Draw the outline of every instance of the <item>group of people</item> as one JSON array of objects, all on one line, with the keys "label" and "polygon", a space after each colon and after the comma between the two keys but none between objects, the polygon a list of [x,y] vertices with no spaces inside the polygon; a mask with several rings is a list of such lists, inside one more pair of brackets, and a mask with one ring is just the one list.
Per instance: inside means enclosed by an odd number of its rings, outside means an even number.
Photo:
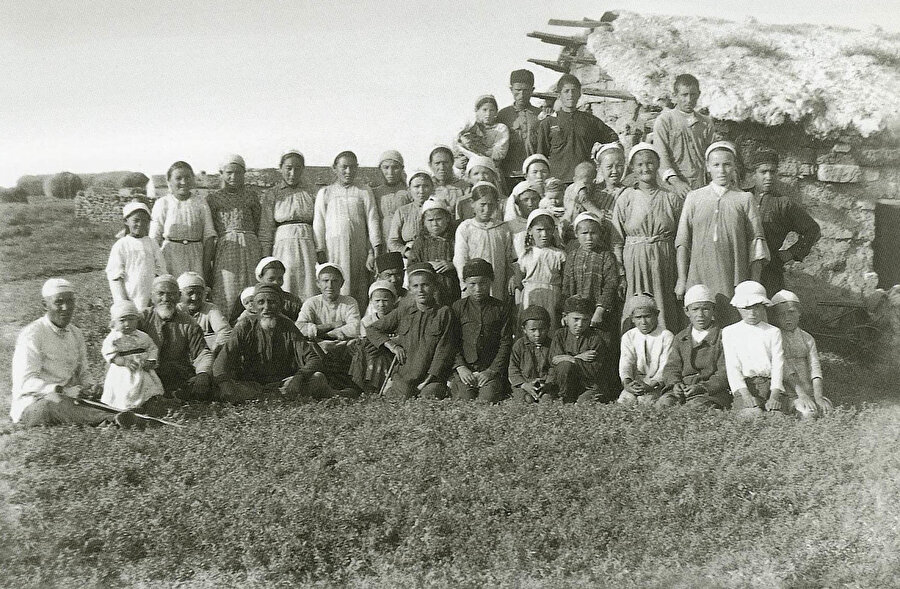
[{"label": "group of people", "polygon": [[[744,167],[734,144],[716,139],[711,118],[696,111],[700,88],[694,76],[678,75],[673,86],[675,106],[656,118],[651,141],[636,144],[626,153],[613,130],[579,106],[579,79],[567,74],[557,82],[559,110],[548,115],[530,104],[534,81],[528,70],[516,70],[509,79],[515,104],[500,111],[493,95],[477,98],[474,122],[466,125],[452,146],[437,146],[429,155],[428,168],[407,173],[402,155],[391,149],[378,158],[383,183],[373,190],[357,181],[358,159],[352,151],[340,152],[333,161],[335,181],[315,192],[304,181],[305,158],[297,149],[284,152],[279,163],[282,181],[259,196],[244,185],[245,161],[230,155],[220,165],[222,188],[205,197],[193,192],[193,168],[179,160],[168,169],[169,193],[150,206],[136,200],[123,208],[125,231],[112,247],[106,272],[113,298],[110,332],[101,349],[109,369],[103,386],[87,386],[84,336],[71,322],[75,294],[67,280],[50,279],[42,291],[46,315],[22,330],[13,360],[12,420],[30,425],[62,423],[139,423],[138,414],[163,414],[186,401],[240,402],[270,395],[320,398],[383,394],[400,399],[423,397],[485,400],[652,403],[662,407],[683,403],[752,413],[765,410],[813,416],[828,410],[814,340],[798,327],[800,300],[783,287],[783,262],[804,258],[820,235],[817,223],[779,186],[777,153],[766,148],[753,153]],[[101,403],[79,403],[79,398],[99,394]],[[789,232],[798,238],[784,249]]]}]

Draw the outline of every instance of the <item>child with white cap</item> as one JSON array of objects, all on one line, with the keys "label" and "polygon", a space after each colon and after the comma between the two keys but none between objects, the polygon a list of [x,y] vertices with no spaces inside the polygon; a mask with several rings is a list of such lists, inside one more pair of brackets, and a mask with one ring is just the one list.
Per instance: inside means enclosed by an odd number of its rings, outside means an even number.
[{"label": "child with white cap", "polygon": [[181,300],[177,306],[191,316],[203,330],[207,347],[214,353],[222,346],[230,335],[232,330],[228,321],[219,309],[212,303],[206,301],[207,289],[203,277],[197,272],[189,271],[181,274],[177,279],[179,288],[181,292]]},{"label": "child with white cap", "polygon": [[772,304],[766,295],[765,289],[759,282],[745,281],[737,285],[731,303],[740,313],[742,320],[722,329],[722,341],[725,357],[727,378],[734,398],[733,408],[745,415],[761,414],[764,410],[790,412],[784,390],[783,378],[784,372],[784,355],[781,331],[767,322],[766,308]]},{"label": "child with white cap", "polygon": [[772,297],[772,302],[774,314],[773,323],[781,329],[785,361],[784,378],[785,392],[789,399],[789,404],[804,418],[810,418],[831,412],[833,408],[831,401],[824,396],[822,371],[815,341],[811,335],[799,327],[801,311],[799,298],[791,291],[781,290]]},{"label": "child with white cap", "polygon": [[369,303],[366,313],[362,318],[360,328],[360,338],[350,344],[353,357],[350,365],[349,374],[355,385],[361,389],[364,393],[369,394],[379,391],[387,378],[390,365],[393,359],[393,354],[384,347],[376,348],[366,338],[366,328],[373,323],[385,317],[397,307],[398,298],[396,288],[392,282],[385,280],[376,280],[369,288]]},{"label": "child with white cap", "polygon": [[537,305],[546,309],[550,316],[549,334],[552,335],[560,324],[561,315],[560,310],[562,291],[563,270],[566,260],[566,254],[558,245],[559,241],[557,235],[555,218],[550,212],[543,209],[536,209],[529,214],[525,232],[524,250],[517,260],[516,276],[517,288],[522,288],[522,299],[520,309],[524,310],[533,305]]},{"label": "child with white cap", "polygon": [[104,358],[109,364],[103,388],[102,402],[121,411],[136,409],[153,398],[164,394],[163,386],[155,371],[159,351],[157,346],[149,335],[137,329],[139,321],[139,311],[132,301],[118,301],[111,306],[111,332],[104,340],[101,350]]},{"label": "child with white cap", "polygon": [[684,310],[691,324],[676,335],[663,372],[664,392],[655,405],[661,409],[681,404],[699,408],[730,408],[732,399],[729,390],[722,342],[721,331],[715,320],[715,296],[705,285],[694,285],[685,293]]},{"label": "child with white cap", "polygon": [[384,183],[372,189],[373,197],[381,219],[382,236],[386,239],[390,232],[392,222],[395,212],[401,207],[411,202],[411,197],[408,190],[404,159],[398,150],[390,149],[382,153],[379,158],[378,168]]},{"label": "child with white cap", "polygon": [[623,313],[630,318],[635,327],[622,335],[619,365],[619,376],[624,387],[618,398],[618,403],[649,405],[655,403],[660,396],[663,386],[663,372],[674,338],[673,334],[662,326],[659,321],[659,310],[653,297],[646,294],[638,294],[627,299]]},{"label": "child with white cap", "polygon": [[238,318],[234,323],[235,326],[243,320],[256,314],[256,309],[253,300],[255,289],[255,287],[251,286],[243,289],[240,295],[240,300],[241,304],[244,308],[244,311],[240,314]]},{"label": "child with white cap", "polygon": [[429,262],[435,270],[439,291],[438,299],[450,305],[461,297],[459,278],[453,261],[455,238],[455,230],[451,208],[447,202],[439,198],[430,198],[421,205],[421,222],[422,228],[409,250],[407,259],[410,264],[418,262]]},{"label": "child with white cap", "polygon": [[148,307],[154,278],[159,275],[166,274],[166,262],[156,241],[149,237],[149,228],[151,219],[150,210],[143,202],[131,201],[122,208],[127,233],[116,241],[111,250],[106,268],[106,272],[114,302],[131,301],[141,310]]},{"label": "child with white cap", "polygon": [[292,321],[296,321],[302,306],[302,301],[296,294],[283,290],[286,272],[286,267],[282,260],[269,256],[261,259],[256,266],[255,271],[255,276],[258,283],[270,284],[277,287],[282,292],[282,313]]}]

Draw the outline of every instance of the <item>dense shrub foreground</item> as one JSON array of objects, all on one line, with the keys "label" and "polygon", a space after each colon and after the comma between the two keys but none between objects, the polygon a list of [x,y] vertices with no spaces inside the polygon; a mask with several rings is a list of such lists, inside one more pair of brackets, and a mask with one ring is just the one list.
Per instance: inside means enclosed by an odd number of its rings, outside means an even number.
[{"label": "dense shrub foreground", "polygon": [[611,407],[485,407],[417,403],[395,406],[376,401],[340,407],[274,404],[206,412],[184,430],[160,429],[141,432],[68,428],[6,434],[0,460],[11,461],[5,482],[11,485],[19,523],[0,520],[0,586],[220,585],[287,586],[303,583],[397,586],[528,586],[755,587],[890,586],[900,574],[900,480],[900,408],[849,410],[811,424],[776,418],[746,424],[723,414],[660,413]]}]

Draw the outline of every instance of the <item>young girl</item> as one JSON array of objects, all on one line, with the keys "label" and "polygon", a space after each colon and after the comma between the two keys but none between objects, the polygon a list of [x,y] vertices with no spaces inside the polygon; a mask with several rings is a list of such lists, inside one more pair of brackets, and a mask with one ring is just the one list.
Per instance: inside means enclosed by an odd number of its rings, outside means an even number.
[{"label": "young girl", "polygon": [[475,116],[476,120],[474,124],[467,124],[457,137],[457,143],[460,151],[466,155],[471,160],[474,155],[489,157],[497,166],[505,158],[509,147],[509,129],[505,124],[497,122],[498,106],[495,98],[491,95],[482,95],[477,99],[475,107]]},{"label": "young girl", "polygon": [[453,262],[454,250],[454,230],[452,226],[452,216],[449,206],[443,200],[429,199],[421,206],[422,230],[410,248],[408,259],[409,263],[422,262],[430,262],[436,273],[436,279],[439,291],[439,299],[442,304],[450,304],[460,298],[460,281]]},{"label": "young girl", "polygon": [[[543,154],[535,154],[525,159],[523,163],[522,173],[525,175],[525,181],[538,193],[538,203],[543,196],[544,190],[544,182],[549,176],[549,160]],[[506,200],[504,212],[504,219],[508,219],[515,216],[516,199],[511,196]],[[523,220],[527,218],[527,213],[522,213]]]},{"label": "young girl", "polygon": [[540,306],[547,310],[551,318],[549,329],[551,336],[560,322],[559,305],[561,293],[563,271],[566,255],[558,246],[554,217],[545,210],[537,209],[529,215],[526,228],[525,251],[518,260],[518,268],[523,292],[521,306],[522,310],[535,305]]},{"label": "young girl", "polygon": [[[481,156],[476,155],[469,160],[466,170],[466,176],[469,183],[473,186],[479,182],[486,182],[492,184],[502,193],[501,177],[498,170],[491,159]],[[472,194],[471,190],[457,203],[455,213],[457,222],[461,222],[474,216]],[[495,213],[495,220],[502,220],[503,215],[498,209]]]},{"label": "young girl", "polygon": [[600,220],[603,225],[604,233],[604,249],[612,250],[611,238],[613,233],[612,226],[612,213],[616,200],[626,187],[622,182],[625,170],[625,153],[620,143],[601,144],[597,143],[594,147],[594,158],[597,168],[599,181],[590,195],[575,204],[576,216],[585,211]]},{"label": "young girl", "polygon": [[320,189],[316,200],[313,226],[319,262],[329,261],[339,266],[344,278],[341,294],[350,295],[362,306],[366,304],[369,281],[369,271],[373,267],[374,257],[382,253],[382,242],[381,226],[372,191],[357,183],[358,158],[352,151],[343,151],[336,156],[333,163],[336,180],[333,184]]},{"label": "young girl", "polygon": [[212,299],[219,309],[232,309],[243,288],[254,285],[254,269],[262,254],[258,233],[261,214],[261,207],[257,195],[247,191],[244,184],[246,164],[240,155],[230,155],[225,158],[220,168],[222,183],[222,188],[209,194],[208,201],[218,239],[215,248],[212,277]]},{"label": "young girl", "polygon": [[194,183],[194,173],[190,165],[182,161],[172,163],[167,172],[169,192],[153,204],[149,234],[159,244],[169,272],[176,277],[189,270],[208,277],[209,265],[214,248],[216,234],[210,209],[205,198],[198,194],[191,194]]},{"label": "young girl", "polygon": [[408,188],[404,168],[404,161],[402,155],[397,150],[389,150],[380,155],[378,167],[382,177],[383,183],[373,189],[373,197],[381,218],[382,237],[386,239],[390,232],[395,213],[399,208],[412,201]]},{"label": "young girl", "polygon": [[304,156],[297,150],[289,150],[282,155],[279,164],[282,180],[274,187],[266,191],[262,198],[262,215],[260,223],[260,240],[263,244],[263,255],[276,257],[284,263],[286,269],[283,290],[306,300],[318,292],[315,282],[316,249],[312,226],[315,200],[312,190],[303,179],[305,164]]},{"label": "young girl", "polygon": [[163,386],[155,371],[158,358],[158,348],[149,335],[137,329],[139,318],[139,311],[132,301],[121,301],[113,304],[111,308],[111,332],[104,340],[101,351],[105,359],[109,364],[101,399],[103,403],[122,411],[138,408],[153,397],[163,395]]},{"label": "young girl", "polygon": [[430,173],[423,170],[418,170],[409,179],[409,191],[413,198],[412,202],[405,204],[394,212],[388,239],[388,250],[401,253],[404,257],[408,257],[408,252],[414,241],[421,231],[421,207],[434,194],[434,185]]},{"label": "young girl", "polygon": [[[479,182],[473,187],[471,198],[475,216],[462,222],[456,230],[453,259],[458,275],[462,277],[462,271],[467,261],[473,258],[482,258],[489,262],[494,269],[495,275],[490,294],[501,301],[506,301],[509,291],[510,266],[516,259],[512,246],[512,237],[506,224],[495,219],[500,194],[496,186],[487,182]],[[466,286],[461,284],[462,290]]]},{"label": "young girl", "polygon": [[151,219],[149,208],[141,202],[133,201],[123,206],[123,215],[127,234],[116,241],[110,252],[106,272],[114,302],[131,301],[141,310],[149,306],[153,280],[158,275],[166,274],[166,265],[163,255],[155,241],[147,235]]}]

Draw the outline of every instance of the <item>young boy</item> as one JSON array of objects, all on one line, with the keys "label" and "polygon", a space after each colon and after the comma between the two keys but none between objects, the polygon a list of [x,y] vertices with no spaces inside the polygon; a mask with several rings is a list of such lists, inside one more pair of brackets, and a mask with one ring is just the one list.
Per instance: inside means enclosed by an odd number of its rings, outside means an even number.
[{"label": "young boy", "polygon": [[360,333],[361,338],[349,344],[353,355],[349,372],[352,381],[366,394],[371,394],[381,390],[393,358],[393,354],[383,347],[376,348],[370,344],[366,338],[366,329],[374,322],[385,317],[396,308],[397,297],[395,288],[393,284],[384,280],[377,280],[369,287],[369,303],[367,312],[361,321]]},{"label": "young boy", "polygon": [[551,341],[550,353],[552,366],[548,379],[558,390],[558,396],[565,402],[585,402],[608,401],[610,392],[608,372],[604,365],[607,358],[607,347],[599,332],[590,326],[590,321],[595,309],[594,302],[577,294],[566,299],[564,307],[564,329],[557,330]]},{"label": "young boy", "polygon": [[676,77],[674,84],[674,96],[675,108],[665,110],[656,118],[653,128],[653,143],[661,154],[660,175],[670,185],[670,190],[683,197],[690,191],[703,187],[707,182],[704,154],[706,150],[714,141],[714,128],[712,119],[708,116],[695,111],[700,92],[699,80],[689,74],[682,74]]},{"label": "young boy", "polygon": [[512,388],[512,400],[521,403],[548,402],[552,400],[556,388],[547,381],[551,367],[549,330],[551,318],[548,312],[542,307],[534,305],[524,310],[519,318],[525,337],[517,338],[512,347],[509,365],[509,382]]},{"label": "young boy", "polygon": [[[507,299],[509,290],[510,268],[516,257],[513,251],[512,238],[508,227],[504,222],[495,220],[495,216],[498,206],[499,193],[497,187],[487,182],[479,182],[473,187],[471,198],[476,217],[462,221],[456,230],[453,261],[459,275],[462,276],[466,263],[471,259],[482,258],[492,265],[495,276],[490,294],[502,302]],[[461,290],[467,286],[462,281]],[[465,291],[462,296],[469,296]]]},{"label": "young boy", "polygon": [[512,340],[512,328],[509,305],[503,303],[489,294],[494,278],[494,271],[490,263],[480,258],[473,258],[466,263],[463,270],[463,279],[469,296],[455,302],[452,308],[461,325],[462,346],[456,356],[454,368],[455,372],[450,381],[452,398],[456,400],[474,400],[490,403],[497,403],[503,395]]},{"label": "young boy", "polygon": [[549,211],[555,218],[558,240],[561,248],[565,249],[570,242],[574,239],[574,232],[570,222],[565,219],[564,194],[564,188],[562,183],[556,178],[548,178],[544,184],[544,195],[539,204],[539,208]]},{"label": "young boy", "polygon": [[833,410],[832,404],[824,395],[822,372],[816,344],[812,336],[798,326],[801,313],[799,298],[792,292],[783,289],[772,297],[773,310],[775,315],[773,323],[781,329],[785,359],[784,383],[789,405],[793,407],[802,418],[806,419],[829,413]]},{"label": "young boy", "polygon": [[655,403],[660,396],[663,386],[663,372],[674,338],[673,334],[658,324],[659,311],[655,299],[651,296],[641,294],[629,298],[626,302],[624,314],[630,317],[634,327],[622,335],[619,365],[619,376],[623,385],[623,389],[618,398],[618,403],[649,405]]},{"label": "young boy", "polygon": [[386,394],[396,399],[406,400],[416,396],[438,399],[446,398],[448,391],[446,383],[451,371],[459,344],[459,323],[451,309],[446,306],[440,306],[435,299],[436,284],[434,271],[430,264],[426,262],[411,264],[409,268],[409,286],[417,301],[414,307],[394,310],[385,317],[376,321],[367,328],[367,340],[377,348],[383,346],[393,353],[398,361]]},{"label": "young boy", "polygon": [[729,390],[720,328],[715,323],[715,296],[705,285],[694,285],[686,292],[684,300],[685,312],[691,324],[676,335],[663,374],[665,391],[656,404],[660,409],[682,404],[698,408],[728,409],[731,405],[731,395]]},{"label": "young boy", "polygon": [[244,309],[238,317],[238,318],[234,323],[235,326],[241,321],[256,314],[256,309],[253,300],[255,287],[246,287],[241,293],[239,298],[240,302]]},{"label": "young boy", "polygon": [[[415,302],[413,295],[403,286],[405,276],[404,259],[402,255],[398,252],[388,252],[375,258],[374,265],[375,275],[376,281],[387,281],[393,285],[397,299],[397,306],[408,305],[413,306]],[[368,308],[365,313],[369,313]]]},{"label": "young boy", "polygon": [[766,306],[772,306],[761,283],[751,281],[744,281],[736,286],[731,304],[739,310],[742,320],[722,329],[722,341],[725,357],[727,378],[734,398],[733,408],[742,415],[761,415],[764,410],[786,412],[790,411],[783,386],[784,356],[781,331],[766,321]]},{"label": "young boy", "polygon": [[232,328],[220,310],[213,304],[206,301],[207,289],[203,277],[192,271],[187,271],[177,278],[182,300],[177,304],[178,308],[186,312],[196,321],[203,331],[207,347],[215,354],[231,334]]},{"label": "young boy", "polygon": [[565,210],[564,217],[570,224],[577,215],[585,209],[583,202],[592,202],[596,185],[597,169],[591,162],[582,162],[575,167],[574,174],[574,182],[565,189],[563,204]]}]

